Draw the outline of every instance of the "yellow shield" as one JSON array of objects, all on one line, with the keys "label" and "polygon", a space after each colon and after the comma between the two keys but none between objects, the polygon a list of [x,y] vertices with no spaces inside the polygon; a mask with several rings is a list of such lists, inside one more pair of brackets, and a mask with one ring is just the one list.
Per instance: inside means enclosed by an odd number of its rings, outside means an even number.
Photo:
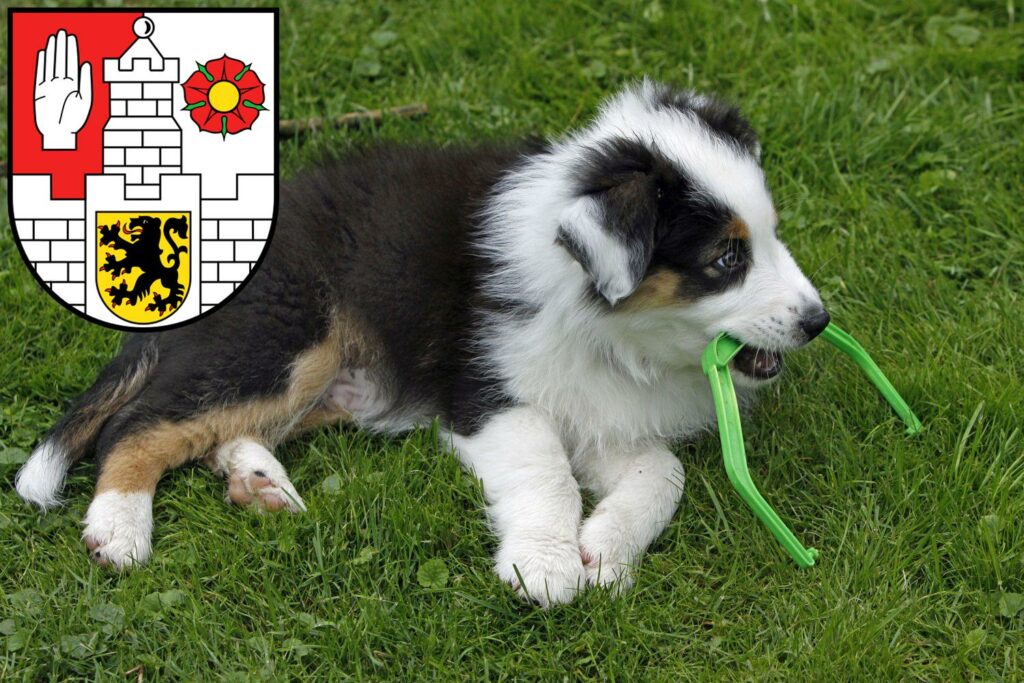
[{"label": "yellow shield", "polygon": [[190,244],[192,232],[191,214],[187,212],[96,212],[97,276],[96,281],[100,296],[107,308],[124,321],[139,324],[151,323],[165,319],[179,309],[189,291],[190,275]]}]

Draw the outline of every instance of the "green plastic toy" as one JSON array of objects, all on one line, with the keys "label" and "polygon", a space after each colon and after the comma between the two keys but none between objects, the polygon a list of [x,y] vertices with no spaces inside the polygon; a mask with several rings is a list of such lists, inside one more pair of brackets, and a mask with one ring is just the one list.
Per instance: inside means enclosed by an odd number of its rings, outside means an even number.
[{"label": "green plastic toy", "polygon": [[[747,504],[768,528],[797,564],[804,568],[813,566],[819,552],[813,548],[805,548],[761,495],[751,479],[747,465],[738,404],[728,365],[744,345],[722,333],[708,345],[702,355],[702,367],[710,383],[716,409],[725,466],[729,479]],[[921,432],[921,422],[860,344],[844,331],[830,323],[820,336],[852,358],[907,425],[907,433],[912,435]]]}]

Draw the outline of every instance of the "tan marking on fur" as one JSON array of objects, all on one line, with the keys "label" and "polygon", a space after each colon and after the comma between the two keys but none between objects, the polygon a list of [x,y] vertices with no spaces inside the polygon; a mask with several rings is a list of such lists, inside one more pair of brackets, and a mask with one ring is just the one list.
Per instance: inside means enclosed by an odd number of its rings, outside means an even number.
[{"label": "tan marking on fur", "polygon": [[329,408],[320,400],[343,367],[373,367],[378,360],[374,351],[380,345],[370,345],[364,327],[352,315],[335,315],[327,335],[322,342],[299,355],[292,366],[288,395],[291,404],[288,411],[294,418],[277,440],[282,440],[292,434],[326,424],[352,418],[347,412]]},{"label": "tan marking on fur", "polygon": [[176,423],[161,421],[140,432],[128,436],[120,441],[108,455],[103,463],[95,491],[97,495],[107,491],[116,491],[124,493],[143,491],[153,493],[160,478],[166,470],[182,465],[189,460],[192,454],[205,452],[212,444],[209,433],[202,429],[195,419]]},{"label": "tan marking on fur", "polygon": [[323,427],[337,425],[343,422],[348,422],[352,420],[352,415],[347,411],[322,405],[318,405],[304,415],[301,421],[294,425],[291,431],[286,436],[286,440]]},{"label": "tan marking on fur", "polygon": [[750,236],[749,226],[741,219],[737,217],[733,217],[731,221],[726,226],[725,235],[727,239],[734,240],[748,240]]},{"label": "tan marking on fur", "polygon": [[348,416],[323,407],[321,399],[343,365],[362,364],[371,360],[371,353],[365,337],[349,317],[337,316],[324,339],[298,355],[291,365],[287,390],[279,395],[234,405],[213,407],[191,418],[175,422],[160,421],[120,441],[105,459],[97,484],[96,494],[112,489],[122,492],[153,491],[164,472],[192,460],[208,458],[220,444],[244,437],[272,447],[300,429],[326,424],[327,412],[337,420]]},{"label": "tan marking on fur", "polygon": [[678,292],[683,278],[679,273],[666,269],[659,269],[644,279],[634,293],[616,307],[616,311],[629,312],[634,312],[654,309],[678,305],[684,301]]}]

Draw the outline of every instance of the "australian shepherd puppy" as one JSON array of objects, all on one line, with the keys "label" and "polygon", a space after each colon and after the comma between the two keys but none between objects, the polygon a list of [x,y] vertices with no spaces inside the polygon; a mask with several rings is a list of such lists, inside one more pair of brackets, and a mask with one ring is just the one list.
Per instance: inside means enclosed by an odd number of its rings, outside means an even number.
[{"label": "australian shepherd puppy", "polygon": [[[306,507],[273,450],[304,430],[345,422],[383,432],[401,432],[437,420],[460,461],[481,479],[497,544],[494,568],[501,579],[542,605],[566,602],[589,585],[629,586],[631,567],[671,520],[683,492],[683,470],[669,444],[713,425],[715,408],[698,360],[705,345],[723,330],[748,344],[734,362],[739,390],[746,394],[781,371],[781,353],[814,339],[829,321],[818,294],[776,235],[777,218],[761,167],[758,138],[737,110],[711,98],[644,80],[609,99],[589,126],[552,143],[438,148],[389,147],[356,153],[300,175],[283,186],[277,229],[266,259],[245,288],[221,310],[177,330],[129,336],[120,353],[41,442],[16,479],[22,498],[45,509],[56,504],[69,466],[93,450],[100,464],[95,494],[84,521],[84,543],[95,562],[119,568],[147,561],[151,552],[152,498],[164,471],[200,459],[225,478],[230,502],[271,510],[301,511]],[[599,501],[584,519],[581,486]]]}]

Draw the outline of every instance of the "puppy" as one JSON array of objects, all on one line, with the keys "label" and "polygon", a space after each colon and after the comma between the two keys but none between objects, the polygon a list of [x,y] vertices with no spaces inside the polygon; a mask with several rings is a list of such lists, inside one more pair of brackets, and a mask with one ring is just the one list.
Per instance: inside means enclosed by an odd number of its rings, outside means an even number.
[{"label": "puppy", "polygon": [[[683,493],[683,469],[668,444],[713,425],[714,407],[699,365],[700,352],[716,334],[726,331],[748,345],[733,363],[744,395],[779,373],[782,353],[815,338],[829,320],[817,293],[776,235],[777,218],[761,167],[758,138],[737,110],[711,98],[644,80],[608,100],[589,126],[554,143],[438,149],[392,147],[354,154],[300,175],[282,188],[279,224],[267,257],[249,284],[222,310],[178,330],[129,336],[120,353],[41,442],[16,479],[22,498],[45,509],[56,504],[69,466],[94,449],[100,465],[96,493],[84,520],[84,541],[94,561],[119,568],[143,562],[151,555],[152,497],[164,471],[198,459],[226,478],[231,502],[272,510],[303,511],[304,502],[272,450],[303,430],[344,422],[383,432],[402,432],[438,419],[459,460],[482,480],[490,521],[498,539],[494,570],[514,589],[544,606],[567,602],[588,585],[630,586],[632,566],[670,521]],[[592,492],[599,503],[584,520],[580,487]]]}]

